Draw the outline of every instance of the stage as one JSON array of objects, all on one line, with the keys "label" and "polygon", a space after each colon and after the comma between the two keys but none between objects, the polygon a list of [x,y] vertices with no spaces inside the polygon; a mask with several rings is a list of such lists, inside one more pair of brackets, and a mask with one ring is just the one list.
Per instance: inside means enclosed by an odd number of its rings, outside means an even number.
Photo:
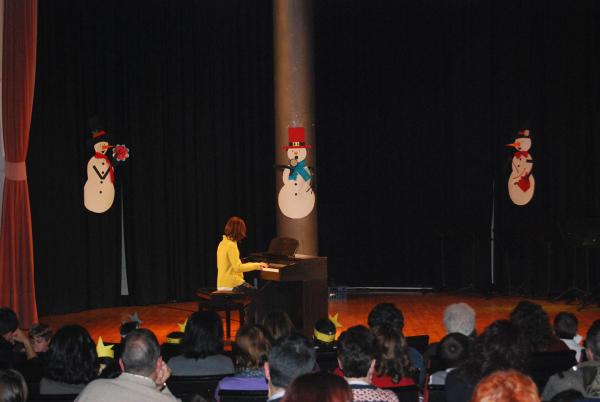
[{"label": "stage", "polygon": [[[445,334],[442,322],[443,309],[449,304],[459,302],[466,302],[476,310],[478,334],[494,320],[507,318],[513,307],[524,298],[499,296],[491,298],[477,296],[443,293],[404,293],[402,294],[371,294],[349,295],[344,298],[330,298],[329,303],[329,314],[339,313],[339,321],[342,325],[338,333],[354,325],[366,324],[369,311],[378,303],[389,302],[396,304],[403,312],[405,317],[405,335],[410,336],[414,335],[429,334],[431,343],[440,340]],[[151,329],[158,337],[160,342],[164,342],[166,336],[169,332],[178,330],[177,323],[183,323],[188,315],[195,311],[197,306],[195,302],[177,303],[108,308],[83,311],[78,313],[41,317],[40,322],[47,323],[55,330],[65,324],[76,323],[86,327],[95,341],[101,335],[106,342],[119,342],[119,326],[122,321],[127,320],[128,315],[137,312],[142,322],[142,327]],[[577,312],[577,305],[538,299],[529,299],[542,305],[552,320],[558,311],[569,311],[575,313],[579,321],[579,334],[584,336],[591,323],[600,316],[600,308],[594,305]],[[234,312],[232,322],[232,337],[240,326]]]}]

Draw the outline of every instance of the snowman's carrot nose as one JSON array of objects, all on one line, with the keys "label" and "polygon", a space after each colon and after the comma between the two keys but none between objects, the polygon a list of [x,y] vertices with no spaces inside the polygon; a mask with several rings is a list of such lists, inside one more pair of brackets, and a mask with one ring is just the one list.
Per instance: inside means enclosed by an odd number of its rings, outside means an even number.
[{"label": "snowman's carrot nose", "polygon": [[114,148],[114,145],[105,145],[101,148],[103,149],[107,149]]},{"label": "snowman's carrot nose", "polygon": [[517,148],[518,146],[519,148],[520,144],[519,142],[513,142],[515,143],[506,144],[506,146],[513,147]]}]

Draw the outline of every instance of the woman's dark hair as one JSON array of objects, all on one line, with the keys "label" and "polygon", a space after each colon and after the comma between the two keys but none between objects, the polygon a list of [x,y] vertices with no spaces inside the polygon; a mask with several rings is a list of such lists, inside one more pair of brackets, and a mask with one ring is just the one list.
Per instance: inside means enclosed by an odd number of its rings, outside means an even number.
[{"label": "woman's dark hair", "polygon": [[210,312],[198,311],[189,316],[182,341],[179,348],[185,357],[197,359],[222,353],[223,349],[223,331],[221,317],[215,312]]},{"label": "woman's dark hair", "polygon": [[296,378],[290,386],[286,390],[285,396],[282,401],[285,402],[345,402],[352,401],[352,391],[346,381],[340,377],[334,374],[317,372],[302,375]]},{"label": "woman's dark hair", "polygon": [[510,315],[510,321],[517,325],[531,352],[546,351],[555,338],[550,324],[548,315],[539,304],[525,300],[520,302],[513,310]]},{"label": "woman's dark hair", "polygon": [[564,339],[573,339],[577,335],[578,323],[577,317],[573,313],[567,312],[559,312],[556,316],[554,322],[554,330],[557,337]]},{"label": "woman's dark hair", "polygon": [[441,340],[439,347],[438,355],[444,362],[447,367],[456,367],[463,363],[469,356],[471,341],[469,337],[461,333],[450,333]]},{"label": "woman's dark hair", "polygon": [[372,329],[378,326],[385,325],[391,325],[396,328],[402,331],[404,326],[404,317],[402,311],[397,308],[394,304],[390,303],[380,303],[375,306],[370,312],[368,316],[368,326]]},{"label": "woman's dark hair", "polygon": [[373,331],[378,351],[375,368],[378,376],[386,376],[390,377],[393,383],[397,383],[403,378],[408,377],[413,379],[417,379],[419,375],[418,370],[412,365],[407,354],[407,350],[408,346],[404,337],[398,330],[389,325],[382,325],[384,326],[375,327]]},{"label": "woman's dark hair", "polygon": [[273,341],[283,338],[289,335],[296,330],[295,329],[294,325],[286,312],[276,311],[268,313],[263,319],[262,325],[269,333]]},{"label": "woman's dark hair", "polygon": [[234,241],[238,242],[246,238],[246,226],[244,220],[238,217],[232,216],[228,221],[225,226],[224,231],[224,235]]},{"label": "woman's dark hair", "polygon": [[341,334],[338,340],[338,355],[345,377],[354,378],[364,377],[368,374],[372,361],[376,359],[377,355],[377,349],[374,337],[368,328],[360,325],[350,328]]},{"label": "woman's dark hair", "polygon": [[10,369],[8,370],[0,370],[0,402],[26,402],[28,395],[28,389],[24,378],[18,371]]},{"label": "woman's dark hair", "polygon": [[579,391],[574,389],[570,389],[563,391],[556,394],[549,402],[572,402],[576,400],[584,398],[583,394]]},{"label": "woman's dark hair", "polygon": [[528,364],[529,356],[527,346],[524,342],[518,327],[510,321],[506,320],[498,320],[488,326],[482,334],[475,339],[473,346],[473,351],[465,363],[461,366],[461,370],[466,371],[474,380],[478,380],[496,370],[502,370],[515,369],[520,371],[524,371]]},{"label": "woman's dark hair", "polygon": [[86,384],[92,380],[97,376],[99,366],[97,354],[95,345],[86,329],[78,325],[66,325],[59,329],[52,338],[49,345],[44,368],[44,377],[53,380],[69,384]]},{"label": "woman's dark hair", "polygon": [[10,332],[14,332],[18,327],[19,322],[17,317],[13,310],[8,308],[4,307],[0,309],[0,336],[6,334]]},{"label": "woman's dark hair", "polygon": [[256,369],[261,368],[263,364],[267,361],[267,357],[271,346],[269,338],[265,331],[261,326],[255,325],[243,326],[236,334],[235,353],[235,365],[238,370],[251,369]]}]

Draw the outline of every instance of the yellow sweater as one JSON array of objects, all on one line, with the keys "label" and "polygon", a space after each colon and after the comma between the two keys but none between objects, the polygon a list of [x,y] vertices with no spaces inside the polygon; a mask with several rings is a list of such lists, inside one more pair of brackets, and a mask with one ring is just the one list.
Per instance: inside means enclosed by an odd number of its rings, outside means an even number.
[{"label": "yellow sweater", "polygon": [[236,242],[223,235],[223,239],[220,243],[217,250],[217,266],[218,270],[217,283],[217,288],[233,288],[244,283],[244,279],[243,272],[253,271],[259,269],[260,265],[259,263],[242,263],[239,257],[239,251]]}]

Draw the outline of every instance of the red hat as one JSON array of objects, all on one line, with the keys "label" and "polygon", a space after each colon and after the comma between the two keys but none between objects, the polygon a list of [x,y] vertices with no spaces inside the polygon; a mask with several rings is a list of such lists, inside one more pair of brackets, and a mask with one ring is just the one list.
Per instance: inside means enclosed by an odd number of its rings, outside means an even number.
[{"label": "red hat", "polygon": [[304,127],[288,127],[288,137],[289,145],[284,147],[285,149],[294,148],[311,148],[311,145],[305,145],[305,131]]}]

